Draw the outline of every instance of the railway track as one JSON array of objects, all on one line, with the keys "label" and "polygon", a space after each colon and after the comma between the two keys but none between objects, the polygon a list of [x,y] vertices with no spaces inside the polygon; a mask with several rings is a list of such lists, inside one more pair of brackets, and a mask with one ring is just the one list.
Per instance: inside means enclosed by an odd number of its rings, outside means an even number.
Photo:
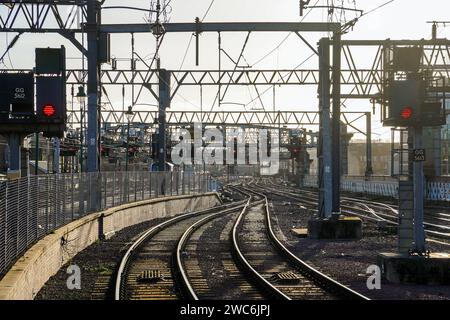
[{"label": "railway track", "polygon": [[185,230],[197,222],[205,217],[215,216],[219,214],[226,214],[244,206],[246,202],[241,200],[241,202],[221,206],[198,212],[184,214],[171,219],[156,226],[150,229],[143,234],[132,244],[123,257],[120,263],[115,285],[115,300],[170,300],[182,298],[182,293],[176,282],[176,275],[173,268],[173,253],[179,239]]},{"label": "railway track", "polygon": [[263,200],[261,204],[254,206],[247,212],[243,211],[233,227],[233,239],[235,243],[237,254],[241,258],[241,263],[261,286],[274,288],[273,293],[276,297],[284,299],[312,299],[316,300],[343,299],[369,299],[354,291],[315,269],[292,253],[277,237],[273,229],[267,197],[262,193],[253,189],[241,187],[241,192],[252,193]]},{"label": "railway track", "polygon": [[[364,200],[348,197],[341,197],[341,206],[344,213],[360,217],[368,221],[375,222],[373,223],[383,222],[389,225],[396,226],[398,225],[398,208],[395,206],[373,201]],[[318,198],[317,193],[305,190],[293,189],[278,185],[271,187],[264,185],[256,184],[262,190],[263,190],[298,201],[310,207],[317,208],[317,204]],[[450,225],[445,225],[429,222],[430,217],[426,217],[429,219],[424,222],[425,231],[428,235],[435,238],[449,240],[450,238]],[[439,218],[443,222],[447,222],[448,216],[444,213],[431,214],[431,219],[435,219]]]},{"label": "railway track", "polygon": [[186,297],[193,300],[208,299],[258,300],[266,298],[266,294],[256,287],[240,269],[233,254],[233,243],[231,239],[231,231],[235,221],[242,211],[246,210],[247,206],[242,210],[233,212],[226,216],[207,217],[199,221],[186,230],[178,242],[176,253],[176,268]]},{"label": "railway track", "polygon": [[[398,216],[398,205],[388,204],[384,203],[365,199],[363,200],[357,198],[349,197],[341,197],[341,200],[349,202],[367,205],[374,209],[385,211],[391,216]],[[450,222],[450,213],[439,212],[429,211],[426,218],[431,219],[431,220],[435,219],[441,222],[448,223]],[[277,188],[281,188],[289,190],[290,192],[297,193],[300,191],[298,188],[292,188],[278,184],[274,184],[272,180],[271,183]],[[317,192],[306,190],[301,190],[301,193],[308,194],[317,199]],[[428,209],[437,211],[441,210],[443,211],[448,210],[448,208],[442,207],[428,207]]]},{"label": "railway track", "polygon": [[115,299],[144,299],[148,300],[193,299],[232,299],[237,300],[268,299],[312,299],[316,300],[333,299],[367,299],[309,266],[294,255],[277,239],[271,225],[267,199],[263,194],[237,186],[234,190],[246,196],[246,200],[200,212],[181,215],[150,229],[137,239],[126,253],[121,262],[116,282]]}]

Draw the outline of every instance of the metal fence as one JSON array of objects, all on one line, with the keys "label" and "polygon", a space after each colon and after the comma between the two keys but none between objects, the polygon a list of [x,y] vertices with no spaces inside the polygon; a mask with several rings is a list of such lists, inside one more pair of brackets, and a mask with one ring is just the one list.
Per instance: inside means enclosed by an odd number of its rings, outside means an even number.
[{"label": "metal fence", "polygon": [[[395,180],[389,177],[374,177],[370,179],[366,179],[363,177],[358,178],[356,177],[344,177],[341,182],[341,190],[344,191],[369,194],[370,195],[374,195],[392,197],[398,199],[398,181]],[[425,186],[426,190],[425,196],[426,200],[450,202],[450,182],[447,180],[441,179],[443,180],[427,181]],[[317,188],[318,185],[317,176],[307,176],[305,179],[305,186],[310,187]]]},{"label": "metal fence", "polygon": [[198,194],[210,191],[215,191],[216,184],[207,173],[174,172],[100,172],[98,173],[68,174],[33,176],[5,182],[0,182],[0,279],[18,258],[23,255],[26,250],[39,240],[56,229],[89,214],[127,203],[166,196],[177,195]]}]

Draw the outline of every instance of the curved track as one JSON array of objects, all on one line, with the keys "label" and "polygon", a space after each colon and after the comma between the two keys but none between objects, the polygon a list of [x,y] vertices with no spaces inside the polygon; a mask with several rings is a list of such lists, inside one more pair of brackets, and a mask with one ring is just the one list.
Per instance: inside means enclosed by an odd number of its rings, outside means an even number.
[{"label": "curved track", "polygon": [[368,299],[312,268],[289,251],[276,237],[272,227],[267,197],[262,193],[242,187],[234,187],[237,193],[245,195],[247,199],[239,202],[199,212],[181,215],[150,229],[137,239],[126,253],[121,262],[116,283],[116,299],[129,299],[164,300],[185,298],[194,300],[205,299],[224,299],[245,300],[269,298],[290,300],[295,299],[323,300],[328,299]]},{"label": "curved track", "polygon": [[[375,223],[384,222],[389,225],[398,226],[398,209],[396,206],[378,202],[358,199],[349,197],[341,197],[341,205],[344,214],[354,215]],[[278,195],[293,199],[313,208],[317,208],[318,195],[314,192],[306,190],[294,189],[288,188],[277,184],[272,187],[257,185],[262,189]],[[435,213],[429,215],[424,223],[427,235],[434,238],[450,240],[450,225],[446,213]],[[433,219],[437,222],[446,222],[446,225],[431,222]]]},{"label": "curved track", "polygon": [[242,210],[231,212],[228,216],[207,217],[199,221],[186,230],[178,242],[176,254],[177,267],[181,282],[187,297],[193,300],[208,299],[220,299],[253,300],[262,299],[267,296],[257,288],[240,269],[232,252],[231,230],[233,226],[234,222]]},{"label": "curved track", "polygon": [[178,299],[182,297],[182,293],[179,289],[176,282],[175,274],[173,270],[172,256],[178,241],[183,232],[193,224],[207,216],[215,216],[219,214],[226,214],[235,210],[243,206],[246,202],[240,202],[230,205],[225,205],[194,213],[189,213],[178,216],[160,224],[148,230],[133,243],[124,256],[121,261],[115,285],[115,300],[129,299],[136,300],[165,300]]},{"label": "curved track", "polygon": [[259,279],[261,285],[271,285],[278,289],[278,297],[289,299],[360,299],[364,300],[369,299],[315,269],[299,258],[283,245],[276,235],[273,229],[267,197],[262,193],[249,188],[241,188],[242,192],[250,192],[263,199],[263,203],[246,212],[242,212],[233,230],[234,236],[238,249],[246,261],[245,263],[255,279]]}]

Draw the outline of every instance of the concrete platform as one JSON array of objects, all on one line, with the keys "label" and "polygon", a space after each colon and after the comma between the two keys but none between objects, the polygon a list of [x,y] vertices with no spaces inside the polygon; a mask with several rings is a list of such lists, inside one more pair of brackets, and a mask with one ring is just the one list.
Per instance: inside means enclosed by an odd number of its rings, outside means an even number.
[{"label": "concrete platform", "polygon": [[317,220],[310,220],[308,223],[308,234],[310,238],[315,239],[345,239],[349,240],[360,239],[362,238],[362,219],[355,217],[347,217],[340,215],[342,216],[327,219]]},{"label": "concrete platform", "polygon": [[291,233],[295,236],[299,238],[307,238],[308,234],[308,229],[304,228],[293,228],[295,229],[291,229]]},{"label": "concrete platform", "polygon": [[381,268],[383,277],[390,282],[400,284],[415,284],[438,285],[450,285],[450,254],[444,253],[433,253],[428,257],[412,256],[396,253],[380,253],[377,258],[377,263]]}]

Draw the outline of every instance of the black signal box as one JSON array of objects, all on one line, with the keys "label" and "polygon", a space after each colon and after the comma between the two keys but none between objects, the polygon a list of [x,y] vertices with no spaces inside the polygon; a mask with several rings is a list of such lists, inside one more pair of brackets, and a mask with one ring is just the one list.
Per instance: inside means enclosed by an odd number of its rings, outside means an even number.
[{"label": "black signal box", "polygon": [[446,124],[445,105],[441,102],[426,102],[421,105],[421,110],[420,121],[426,126],[441,126]]},{"label": "black signal box", "polygon": [[36,67],[35,72],[39,75],[50,74],[57,75],[61,75],[65,73],[66,65],[65,60],[66,62],[66,57],[64,45],[60,48],[37,48],[35,54],[36,52]]},{"label": "black signal box", "polygon": [[384,119],[384,125],[393,126],[409,126],[414,124],[420,117],[420,112],[421,102],[423,101],[425,93],[424,88],[424,84],[422,80],[411,79],[404,81],[392,81],[388,89],[389,107]]},{"label": "black signal box", "polygon": [[[66,115],[66,107],[65,84],[61,77],[38,77],[36,81],[37,96],[36,107],[36,112],[37,118],[40,123],[59,123],[65,121]],[[54,113],[50,115],[43,110],[47,106],[54,106]]]},{"label": "black signal box", "polygon": [[419,71],[422,58],[423,54],[423,48],[417,47],[396,47],[394,50],[394,67],[395,71],[401,71],[415,73]]},{"label": "black signal box", "polygon": [[443,103],[440,100],[428,101],[426,93],[425,81],[420,79],[410,79],[403,81],[392,81],[389,86],[387,91],[388,103],[388,108],[383,117],[383,125],[388,126],[406,127],[421,126],[427,127],[436,126],[440,126],[445,124],[445,111]]},{"label": "black signal box", "polygon": [[36,89],[37,95],[36,104],[36,113],[37,121],[41,130],[46,137],[63,137],[66,126],[66,121],[67,117],[66,110],[66,99],[65,82],[63,77],[38,77],[36,81]]},{"label": "black signal box", "polygon": [[32,73],[4,73],[0,75],[0,117],[10,116],[8,115],[23,116],[30,116],[34,115],[34,77]]},{"label": "black signal box", "polygon": [[0,73],[0,133],[6,134],[11,133],[31,133],[36,131],[36,120],[34,106],[34,77],[33,73]]}]

